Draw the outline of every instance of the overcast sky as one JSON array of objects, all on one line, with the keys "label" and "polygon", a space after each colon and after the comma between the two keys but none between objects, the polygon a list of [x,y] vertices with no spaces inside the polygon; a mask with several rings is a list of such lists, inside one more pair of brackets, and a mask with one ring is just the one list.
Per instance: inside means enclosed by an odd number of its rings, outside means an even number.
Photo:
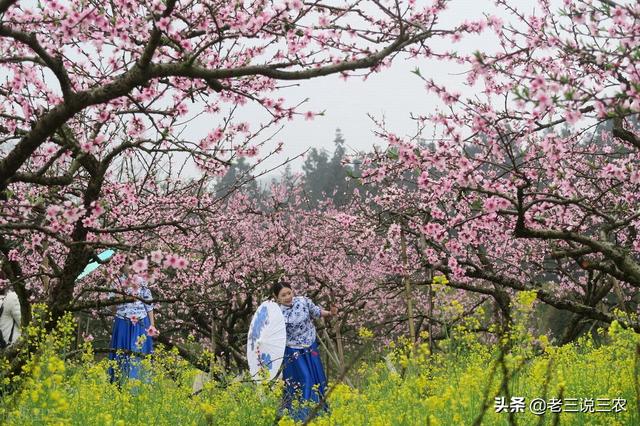
[{"label": "overcast sky", "polygon": [[[375,125],[367,114],[371,114],[378,119],[384,118],[388,128],[400,135],[415,135],[416,125],[410,118],[410,113],[423,114],[435,111],[441,104],[435,96],[427,94],[422,80],[410,71],[418,67],[424,77],[432,77],[440,82],[461,87],[461,82],[465,77],[461,74],[462,67],[435,61],[413,60],[397,57],[392,66],[372,75],[365,81],[359,78],[344,80],[337,76],[329,76],[301,82],[298,87],[285,89],[282,93],[290,103],[310,98],[301,111],[325,111],[325,115],[309,121],[301,117],[284,123],[284,127],[274,140],[285,142],[284,150],[279,157],[270,159],[264,163],[263,169],[272,167],[288,157],[296,156],[311,147],[325,148],[332,152],[336,129],[340,128],[349,148],[358,151],[370,151],[374,144],[384,146],[384,142],[374,136]],[[449,8],[440,20],[439,28],[449,28],[466,19],[479,19],[485,11],[496,12],[491,0],[452,0]],[[497,44],[488,31],[484,37],[476,37],[450,46],[448,41],[433,43],[440,51],[451,47],[465,52]],[[245,112],[249,121],[259,122],[258,112],[248,107]],[[533,7],[536,2],[529,0],[519,0],[512,3]],[[292,163],[293,170],[300,170],[302,159]],[[201,130],[197,125],[192,130]]]}]

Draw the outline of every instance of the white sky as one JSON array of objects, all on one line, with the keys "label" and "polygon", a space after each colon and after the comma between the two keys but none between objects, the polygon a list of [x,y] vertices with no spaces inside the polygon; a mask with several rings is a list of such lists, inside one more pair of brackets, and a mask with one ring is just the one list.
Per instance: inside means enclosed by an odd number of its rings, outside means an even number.
[{"label": "white sky", "polygon": [[[425,78],[433,77],[437,82],[456,86],[464,93],[461,82],[465,77],[459,74],[465,69],[453,64],[397,57],[391,67],[370,76],[365,82],[360,78],[350,78],[346,82],[338,76],[331,76],[300,82],[299,87],[284,89],[281,93],[290,104],[310,98],[301,111],[325,111],[325,115],[308,121],[301,117],[285,122],[285,127],[274,140],[286,143],[280,156],[266,160],[261,169],[271,168],[286,158],[300,154],[310,147],[325,148],[332,152],[336,128],[340,128],[348,147],[357,151],[370,151],[374,144],[384,147],[384,143],[372,133],[376,126],[366,114],[371,114],[377,119],[384,118],[388,128],[399,135],[415,135],[416,125],[409,117],[412,112],[416,115],[435,111],[441,104],[438,98],[426,92],[423,81],[411,71],[418,67]],[[495,12],[492,0],[453,0],[445,14],[440,19],[439,28],[449,28],[467,19],[480,19],[484,12]],[[451,45],[451,49],[469,51],[498,45],[488,29],[483,37],[476,37]],[[512,3],[525,7],[530,6],[532,11],[536,2],[529,0],[517,0]],[[448,49],[448,42],[431,43],[440,51]],[[300,170],[303,160],[292,162],[293,171]],[[248,121],[260,121],[248,112]],[[198,126],[191,130],[198,131]],[[271,176],[281,173],[276,171]]]}]

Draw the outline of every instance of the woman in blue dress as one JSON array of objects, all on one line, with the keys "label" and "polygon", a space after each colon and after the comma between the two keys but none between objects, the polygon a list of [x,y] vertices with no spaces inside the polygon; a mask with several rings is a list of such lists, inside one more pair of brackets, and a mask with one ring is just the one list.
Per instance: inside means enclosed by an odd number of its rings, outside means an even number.
[{"label": "woman in blue dress", "polygon": [[[145,282],[142,278],[123,275],[118,279],[120,289],[124,290],[127,295],[135,297],[134,301],[117,305],[115,309],[115,318],[112,330],[112,335],[110,347],[112,351],[109,355],[109,359],[116,362],[117,368],[109,367],[109,374],[112,382],[117,382],[121,383],[128,378],[136,378],[141,379],[141,358],[135,354],[149,354],[153,352],[153,345],[152,338],[158,334],[155,324],[153,305],[145,302],[152,301],[152,295]],[[131,280],[127,284],[126,280]]]},{"label": "woman in blue dress", "polygon": [[293,419],[304,421],[309,415],[314,404],[322,404],[323,410],[327,408],[324,398],[327,384],[326,376],[320,359],[315,328],[312,319],[337,315],[337,308],[332,306],[331,311],[323,310],[306,297],[295,297],[291,286],[285,282],[277,282],[272,287],[272,293],[281,307],[286,325],[286,345],[283,363],[283,378],[285,382],[284,402],[283,407]]}]

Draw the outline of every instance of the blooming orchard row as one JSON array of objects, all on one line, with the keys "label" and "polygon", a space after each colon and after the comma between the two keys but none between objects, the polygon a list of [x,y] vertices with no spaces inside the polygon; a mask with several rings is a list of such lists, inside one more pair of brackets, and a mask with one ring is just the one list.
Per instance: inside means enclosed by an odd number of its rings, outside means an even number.
[{"label": "blooming orchard row", "polygon": [[[213,0],[133,2],[47,1],[27,6],[8,0],[0,3],[0,49],[3,53],[0,116],[0,131],[3,136],[0,163],[0,191],[3,200],[0,245],[4,258],[3,267],[23,304],[25,321],[30,320],[29,300],[43,297],[51,308],[54,320],[71,307],[76,289],[75,279],[97,251],[110,246],[124,251],[142,241],[125,239],[133,231],[168,230],[185,232],[184,221],[198,212],[198,195],[239,155],[255,155],[268,138],[267,129],[280,120],[302,114],[299,101],[288,103],[280,93],[279,81],[301,80],[338,73],[348,77],[351,71],[374,72],[408,47],[423,51],[420,42],[452,32],[435,28],[436,19],[445,2],[437,1],[425,9],[410,2],[363,4],[358,1],[329,5],[287,1],[230,2]],[[235,119],[235,110],[248,102],[258,103],[265,111],[263,123],[246,123]],[[185,121],[203,114],[214,123],[208,135],[184,138]],[[202,180],[190,183],[179,180],[179,160],[202,171]],[[20,256],[20,250],[33,249],[37,244],[39,257]]]},{"label": "blooming orchard row", "polygon": [[[251,313],[272,282],[283,275],[322,304],[341,304],[340,328],[354,336],[356,326],[376,327],[385,338],[404,331],[408,322],[415,337],[427,329],[433,339],[446,333],[451,323],[484,305],[505,326],[512,322],[513,291],[533,290],[540,301],[572,313],[573,322],[564,335],[569,340],[580,332],[581,320],[613,321],[612,307],[633,314],[640,277],[639,249],[640,139],[638,135],[640,10],[637,5],[607,1],[566,1],[560,10],[540,0],[533,15],[499,0],[502,17],[486,16],[444,29],[437,20],[446,3],[438,0],[425,7],[412,2],[341,2],[329,5],[297,1],[93,2],[46,2],[31,9],[10,1],[0,2],[0,46],[5,56],[0,66],[7,77],[0,85],[0,195],[0,253],[3,269],[19,296],[27,323],[32,301],[46,301],[56,320],[67,310],[97,313],[116,301],[107,297],[123,263],[149,281],[160,309],[164,342],[179,344],[189,334],[208,341],[231,362],[241,363],[242,341]],[[426,90],[442,98],[443,108],[429,115],[415,115],[420,129],[437,132],[437,143],[398,136],[393,129],[377,129],[389,148],[364,157],[360,191],[351,204],[338,209],[328,204],[310,212],[299,189],[274,185],[269,199],[253,200],[242,189],[242,179],[221,196],[214,196],[212,184],[239,156],[257,156],[257,161],[278,152],[264,152],[269,129],[284,119],[314,116],[295,101],[285,101],[281,82],[341,74],[378,72],[402,51],[412,57],[455,61],[467,69],[466,94],[439,81],[437,75],[423,76]],[[469,53],[431,49],[431,38],[458,41],[481,34],[497,38],[497,47]],[[116,257],[89,278],[75,281],[85,265],[106,248],[116,249]],[[266,114],[262,124],[235,120],[236,110],[249,102],[259,104]],[[207,135],[184,137],[188,121],[202,115],[214,123]],[[183,168],[198,168],[199,178],[185,179]],[[622,321],[640,330],[635,318]]]}]

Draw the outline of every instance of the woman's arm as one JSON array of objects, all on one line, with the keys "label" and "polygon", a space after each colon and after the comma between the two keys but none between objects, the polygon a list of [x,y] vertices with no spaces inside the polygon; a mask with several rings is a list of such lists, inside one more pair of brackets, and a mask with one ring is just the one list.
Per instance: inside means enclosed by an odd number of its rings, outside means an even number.
[{"label": "woman's arm", "polygon": [[150,324],[149,328],[146,329],[146,332],[149,337],[158,337],[159,333],[158,329],[155,326],[155,321],[154,314],[153,310],[151,310],[147,312],[149,318]]},{"label": "woman's arm", "polygon": [[337,315],[337,307],[333,306],[331,307],[330,311],[325,310],[316,305],[312,302],[310,298],[304,297],[303,299],[307,304],[311,318],[324,318]]},{"label": "woman's arm", "polygon": [[142,301],[148,316],[150,322],[150,326],[148,330],[149,336],[157,337],[159,333],[155,326],[155,322],[154,309],[155,304],[147,303],[153,301],[153,296],[149,288],[148,289],[143,281],[142,286],[143,284],[141,295],[143,300]]},{"label": "woman's arm", "polygon": [[148,315],[150,322],[151,327],[154,327],[155,329],[155,323],[154,312],[153,310],[149,310],[148,313]]},{"label": "woman's arm", "polygon": [[336,316],[338,312],[337,308],[336,306],[332,306],[330,309],[330,311],[325,310],[321,310],[321,317],[324,318],[331,316]]}]

